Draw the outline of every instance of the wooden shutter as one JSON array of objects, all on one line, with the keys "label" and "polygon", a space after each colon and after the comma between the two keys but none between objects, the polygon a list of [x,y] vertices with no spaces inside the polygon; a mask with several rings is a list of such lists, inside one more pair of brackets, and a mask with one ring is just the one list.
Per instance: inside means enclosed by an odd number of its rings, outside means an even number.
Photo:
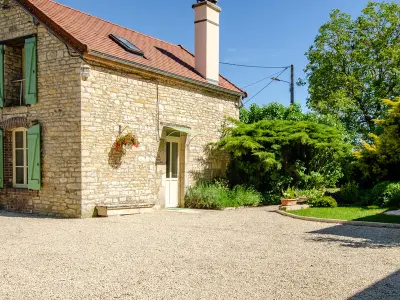
[{"label": "wooden shutter", "polygon": [[3,130],[0,129],[0,188],[3,188],[4,186],[4,146],[3,139],[4,135]]},{"label": "wooden shutter", "polygon": [[40,158],[41,154],[40,147],[40,125],[35,125],[28,129],[28,188],[32,190],[40,190],[41,186],[41,163]]},{"label": "wooden shutter", "polygon": [[0,106],[1,108],[4,107],[4,69],[4,45],[0,45]]},{"label": "wooden shutter", "polygon": [[25,67],[24,65],[25,73],[25,100],[26,104],[32,105],[37,103],[37,60],[36,37],[32,37],[34,38],[29,38],[25,40]]}]

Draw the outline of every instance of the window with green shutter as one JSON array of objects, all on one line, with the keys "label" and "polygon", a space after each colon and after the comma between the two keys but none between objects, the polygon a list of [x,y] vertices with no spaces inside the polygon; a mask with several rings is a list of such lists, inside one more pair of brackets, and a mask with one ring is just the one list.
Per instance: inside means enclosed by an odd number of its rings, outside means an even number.
[{"label": "window with green shutter", "polygon": [[40,125],[35,125],[28,129],[28,188],[32,190],[40,190],[41,186],[41,162],[40,158],[41,154],[40,147]]},{"label": "window with green shutter", "polygon": [[25,101],[27,105],[37,104],[37,52],[36,37],[32,37],[25,40],[25,60],[24,64],[25,74]]},{"label": "window with green shutter", "polygon": [[0,45],[0,106],[1,108],[4,107],[4,85],[5,87],[4,82],[4,45]]}]

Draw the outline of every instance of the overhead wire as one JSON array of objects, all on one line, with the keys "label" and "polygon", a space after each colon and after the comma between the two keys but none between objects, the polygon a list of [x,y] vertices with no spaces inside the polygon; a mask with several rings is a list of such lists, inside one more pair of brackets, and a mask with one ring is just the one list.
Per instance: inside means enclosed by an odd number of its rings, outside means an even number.
[{"label": "overhead wire", "polygon": [[285,69],[278,73],[278,75],[273,79],[271,79],[271,81],[260,90],[254,95],[245,102],[244,102],[243,106],[244,105],[251,101],[252,100],[262,92],[275,81],[274,79],[277,78],[283,74],[289,67],[286,67]]},{"label": "overhead wire", "polygon": [[243,88],[247,88],[257,84],[267,79],[269,79],[275,76],[281,72],[277,72],[273,74],[272,74],[267,77],[265,77],[259,80],[248,85],[243,87]]},{"label": "overhead wire", "polygon": [[289,67],[290,66],[263,66],[253,65],[237,64],[225,62],[220,62],[220,64],[232,66],[243,67],[252,68],[269,69],[285,69]]}]

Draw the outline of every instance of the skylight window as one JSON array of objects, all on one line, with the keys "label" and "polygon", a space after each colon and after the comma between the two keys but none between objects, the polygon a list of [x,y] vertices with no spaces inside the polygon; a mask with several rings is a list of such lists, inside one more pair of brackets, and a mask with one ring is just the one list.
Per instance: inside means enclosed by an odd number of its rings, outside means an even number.
[{"label": "skylight window", "polygon": [[132,43],[128,40],[122,37],[111,34],[108,36],[115,42],[127,51],[134,54],[141,56],[144,56],[144,52],[138,48]]}]

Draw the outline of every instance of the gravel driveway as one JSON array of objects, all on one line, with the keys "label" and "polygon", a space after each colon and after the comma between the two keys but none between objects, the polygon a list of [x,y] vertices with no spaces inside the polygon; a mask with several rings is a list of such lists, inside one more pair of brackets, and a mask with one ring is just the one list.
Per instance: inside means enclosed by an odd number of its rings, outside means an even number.
[{"label": "gravel driveway", "polygon": [[95,219],[71,220],[30,217],[0,212],[0,299],[236,299],[400,299],[400,230],[337,225],[308,222],[284,217],[273,212],[273,207],[218,212],[206,211],[187,213],[165,210],[143,215]]}]

